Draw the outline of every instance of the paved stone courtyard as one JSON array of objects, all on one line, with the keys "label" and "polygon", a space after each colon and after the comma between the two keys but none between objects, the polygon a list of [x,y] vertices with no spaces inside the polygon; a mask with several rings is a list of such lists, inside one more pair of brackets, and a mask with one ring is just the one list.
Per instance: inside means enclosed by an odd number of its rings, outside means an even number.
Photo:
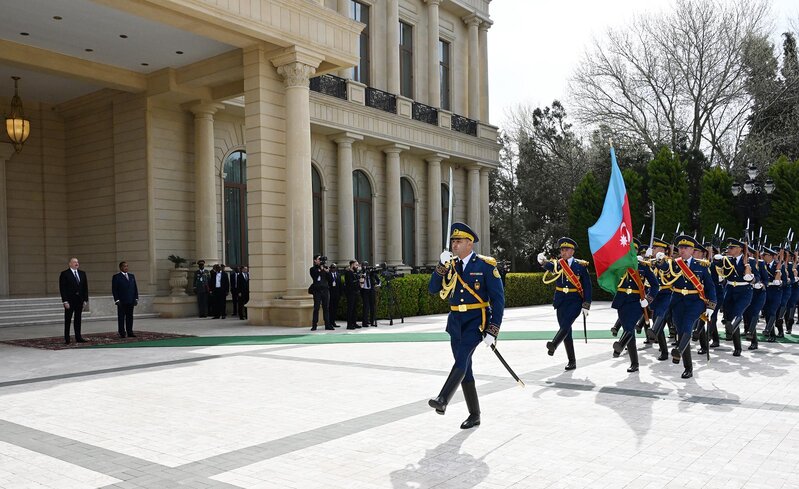
[{"label": "paved stone courtyard", "polygon": [[[611,358],[611,339],[575,340],[579,368],[564,373],[565,351],[547,357],[543,340],[499,340],[500,350],[528,386],[520,389],[489,350],[480,345],[474,357],[483,425],[467,432],[458,428],[468,413],[459,392],[443,417],[428,408],[427,399],[437,394],[452,364],[448,343],[440,340],[446,316],[428,316],[389,326],[387,320],[369,331],[310,332],[306,329],[250,327],[235,319],[141,320],[134,325],[143,330],[213,337],[314,334],[331,340],[350,334],[356,342],[304,344],[286,337],[279,343],[220,342],[218,346],[78,349],[46,351],[0,344],[0,488],[168,488],[172,487],[275,488],[424,488],[652,487],[763,488],[796,487],[799,474],[799,385],[793,373],[799,363],[799,344],[761,344],[760,350],[735,359],[727,342],[706,360],[695,355],[695,377],[686,381],[679,378],[683,367],[655,360],[656,352],[639,341],[641,372],[627,374],[628,357]],[[507,310],[503,332],[555,331],[554,313],[550,305]],[[60,326],[0,329],[0,339],[58,335]],[[589,329],[606,331],[616,319],[608,304],[597,303],[588,319]],[[114,331],[115,323],[87,323],[88,332]],[[417,333],[418,341],[391,341],[399,333]]]}]

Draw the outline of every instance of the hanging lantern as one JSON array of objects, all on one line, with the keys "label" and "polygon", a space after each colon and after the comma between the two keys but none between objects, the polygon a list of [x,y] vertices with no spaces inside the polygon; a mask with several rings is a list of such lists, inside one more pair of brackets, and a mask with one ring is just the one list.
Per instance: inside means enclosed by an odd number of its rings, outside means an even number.
[{"label": "hanging lantern", "polygon": [[15,148],[16,152],[20,152],[24,143],[30,135],[30,121],[25,119],[23,109],[22,102],[18,94],[18,83],[19,77],[11,77],[14,81],[15,93],[11,101],[11,111],[10,115],[6,117],[6,131]]}]

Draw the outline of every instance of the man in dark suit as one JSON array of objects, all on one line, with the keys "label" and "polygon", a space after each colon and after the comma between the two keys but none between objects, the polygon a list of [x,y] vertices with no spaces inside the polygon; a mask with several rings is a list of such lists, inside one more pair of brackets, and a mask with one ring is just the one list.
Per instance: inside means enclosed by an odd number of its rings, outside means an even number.
[{"label": "man in dark suit", "polygon": [[349,266],[344,273],[344,284],[347,301],[347,329],[353,330],[362,327],[357,324],[356,314],[357,298],[359,294],[360,287],[358,278],[359,264],[356,260],[352,260],[349,262]]},{"label": "man in dark suit", "polygon": [[330,265],[330,289],[329,312],[329,319],[333,327],[339,327],[335,322],[337,315],[342,285],[340,274],[335,263]]},{"label": "man in dark suit", "polygon": [[229,277],[223,265],[214,265],[213,269],[210,275],[209,287],[211,292],[213,308],[213,319],[226,318],[226,298],[230,290]]},{"label": "man in dark suit", "polygon": [[128,273],[128,264],[124,261],[119,263],[119,267],[120,273],[116,274],[112,277],[112,293],[118,313],[118,333],[121,338],[136,336],[133,331],[133,314],[134,308],[138,303],[138,291],[135,277],[132,273]]},{"label": "man in dark suit", "polygon": [[330,282],[330,274],[329,269],[326,264],[327,257],[318,254],[313,256],[313,265],[309,270],[312,281],[309,291],[313,296],[314,300],[311,331],[316,331],[318,322],[319,310],[321,307],[326,330],[334,330],[329,316]]},{"label": "man in dark suit", "polygon": [[74,314],[74,323],[75,341],[80,344],[87,341],[81,337],[81,316],[84,306],[87,305],[89,299],[88,284],[85,272],[79,270],[79,259],[72,257],[69,262],[69,268],[61,273],[59,279],[59,285],[60,293],[65,311],[65,323],[64,330],[65,344],[70,344],[70,324]]},{"label": "man in dark suit", "polygon": [[239,297],[240,293],[239,291],[241,275],[240,267],[234,267],[230,274],[230,290],[232,301],[232,313],[235,317],[239,315]]},{"label": "man in dark suit", "polygon": [[241,272],[239,277],[238,292],[238,315],[241,320],[247,319],[247,311],[245,306],[249,300],[249,278],[248,267],[245,266],[241,268]]}]

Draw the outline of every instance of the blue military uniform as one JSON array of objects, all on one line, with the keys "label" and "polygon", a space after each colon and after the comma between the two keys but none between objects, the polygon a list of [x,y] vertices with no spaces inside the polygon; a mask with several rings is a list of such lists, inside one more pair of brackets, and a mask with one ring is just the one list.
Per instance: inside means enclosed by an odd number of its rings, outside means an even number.
[{"label": "blue military uniform", "polygon": [[[678,270],[678,275],[672,286],[673,293],[670,308],[677,332],[678,347],[671,351],[673,363],[679,363],[681,357],[685,368],[682,378],[692,378],[692,364],[690,352],[690,344],[693,325],[707,309],[713,309],[716,305],[716,297],[715,288],[709,267],[710,263],[705,260],[690,258],[684,261],[680,258],[674,258],[675,270]],[[695,239],[689,236],[683,235],[676,238],[675,245],[679,247],[689,246],[695,249],[699,246]],[[683,270],[680,261],[698,281],[696,285]]]},{"label": "blue military uniform", "polygon": [[[653,301],[649,306],[652,313],[652,328],[646,331],[647,337],[650,342],[658,341],[661,355],[657,359],[662,361],[668,359],[668,347],[665,336],[664,329],[667,322],[671,320],[669,309],[672,296],[672,285],[677,276],[670,259],[661,259],[652,262],[651,269],[657,280],[659,287]],[[669,248],[669,244],[660,239],[655,239],[652,244],[653,247]]]},{"label": "blue military uniform", "polygon": [[[429,405],[435,408],[439,414],[444,414],[446,406],[460,383],[471,415],[460,427],[467,428],[480,424],[479,407],[472,368],[472,354],[485,335],[497,336],[502,322],[505,300],[503,287],[500,274],[496,267],[496,261],[492,258],[471,253],[463,262],[457,258],[449,263],[439,265],[431,276],[428,290],[432,294],[440,294],[448,301],[450,308],[446,330],[450,336],[451,348],[455,361],[448,378],[438,397],[430,400]],[[450,239],[467,239],[476,243],[479,239],[476,233],[463,223],[452,223]]]},{"label": "blue military uniform", "polygon": [[640,301],[642,295],[638,280],[645,289],[643,295],[648,303],[652,303],[659,290],[658,280],[647,265],[640,263],[637,268],[638,277],[634,277],[628,270],[617,285],[617,290],[610,307],[616,309],[624,331],[620,339],[613,343],[614,357],[618,357],[626,347],[632,363],[627,372],[635,372],[639,368],[635,335],[635,327],[644,312]]},{"label": "blue military uniform", "polygon": [[[582,309],[589,310],[592,299],[591,281],[588,272],[588,262],[572,257],[565,261],[567,269],[560,260],[549,260],[541,263],[546,272],[544,278],[545,283],[554,283],[555,287],[553,302],[556,313],[559,329],[552,341],[547,343],[548,354],[552,356],[562,341],[567,353],[568,363],[565,370],[571,370],[576,368],[576,357],[574,352],[572,334],[572,324],[578,317]],[[576,249],[576,243],[572,238],[563,237],[558,240],[558,248]],[[553,278],[548,278],[551,274]]]},{"label": "blue military uniform", "polygon": [[[723,321],[728,340],[731,336],[734,344],[733,356],[740,356],[741,352],[740,326],[743,319],[744,312],[751,302],[753,293],[752,284],[755,279],[754,272],[757,267],[757,261],[750,257],[747,261],[741,254],[736,257],[724,257],[722,269],[727,281],[723,307]],[[730,239],[726,247],[738,247],[743,248],[744,244],[740,240]],[[746,268],[748,267],[752,276],[748,276]]]},{"label": "blue military uniform", "polygon": [[791,294],[787,306],[787,310],[785,320],[786,330],[786,334],[791,334],[793,325],[795,321],[797,304],[799,304],[799,277],[793,268],[796,259],[794,256],[794,261],[788,263],[788,269],[792,279]]},{"label": "blue military uniform", "polygon": [[752,270],[754,277],[752,284],[752,298],[749,305],[744,312],[744,330],[751,342],[748,350],[754,350],[758,348],[757,326],[761,312],[766,304],[767,298],[767,288],[771,280],[768,272],[766,262],[762,259],[757,259],[755,269]]},{"label": "blue military uniform", "polygon": [[[782,338],[784,336],[783,331],[784,318],[788,309],[788,303],[792,294],[793,281],[792,270],[787,267],[785,263],[782,264],[782,282],[781,286],[782,293],[779,307],[777,312],[776,327],[778,332],[776,337]],[[776,249],[777,253],[784,249],[786,253],[790,253],[790,248],[786,249],[781,247]],[[773,337],[773,329],[771,332]]]},{"label": "blue military uniform", "polygon": [[[777,319],[777,315],[784,292],[782,285],[785,275],[785,271],[783,267],[779,266],[775,258],[776,252],[769,248],[764,248],[763,253],[770,255],[771,262],[764,264],[763,269],[767,275],[769,280],[765,288],[766,292],[766,299],[763,307],[763,311],[766,324],[764,330],[764,334],[769,341],[773,341],[773,330]],[[775,283],[778,272],[782,278],[779,283]],[[753,333],[756,335],[756,328]]]}]

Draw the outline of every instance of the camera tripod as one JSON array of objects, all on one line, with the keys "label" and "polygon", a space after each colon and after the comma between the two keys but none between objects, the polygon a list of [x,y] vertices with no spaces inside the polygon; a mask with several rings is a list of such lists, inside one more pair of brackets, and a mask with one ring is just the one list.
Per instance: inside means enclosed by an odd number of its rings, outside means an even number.
[{"label": "camera tripod", "polygon": [[385,278],[381,285],[382,289],[381,297],[381,301],[385,300],[387,312],[388,313],[389,325],[393,325],[393,318],[398,316],[404,325],[404,318],[399,300],[397,298],[393,287],[391,278]]}]

